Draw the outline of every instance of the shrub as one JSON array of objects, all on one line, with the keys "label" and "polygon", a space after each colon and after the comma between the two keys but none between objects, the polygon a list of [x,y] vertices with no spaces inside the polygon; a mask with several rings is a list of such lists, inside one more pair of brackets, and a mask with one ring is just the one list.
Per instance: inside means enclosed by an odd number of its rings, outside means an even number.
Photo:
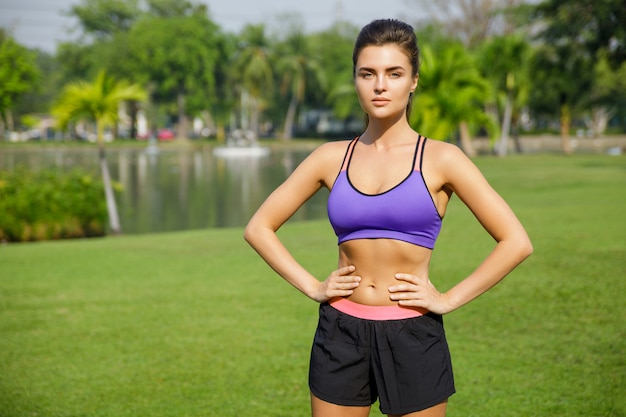
[{"label": "shrub", "polygon": [[105,235],[107,214],[102,183],[91,175],[77,170],[67,173],[63,173],[53,170],[33,171],[21,168],[11,171],[0,171],[0,241],[33,241],[70,238],[101,236]]}]

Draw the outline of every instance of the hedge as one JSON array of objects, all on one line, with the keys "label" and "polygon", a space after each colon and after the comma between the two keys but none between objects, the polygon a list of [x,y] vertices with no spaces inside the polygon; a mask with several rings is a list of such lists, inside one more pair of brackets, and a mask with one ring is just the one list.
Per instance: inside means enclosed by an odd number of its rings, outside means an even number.
[{"label": "hedge", "polygon": [[37,171],[19,168],[12,171],[0,171],[0,240],[7,242],[33,241],[102,236],[106,234],[107,211],[102,181],[90,174],[77,170],[65,173],[50,169]]}]

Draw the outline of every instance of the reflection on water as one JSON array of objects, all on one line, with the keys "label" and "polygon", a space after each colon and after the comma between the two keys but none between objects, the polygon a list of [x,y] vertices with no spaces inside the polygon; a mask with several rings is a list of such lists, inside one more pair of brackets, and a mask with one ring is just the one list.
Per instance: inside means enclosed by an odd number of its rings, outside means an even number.
[{"label": "reflection on water", "polygon": [[[261,203],[293,170],[310,152],[310,150],[288,150],[274,151],[265,157],[241,157],[221,158],[213,156],[210,147],[190,149],[162,149],[156,154],[137,148],[107,150],[107,158],[112,177],[121,184],[124,190],[116,195],[123,233],[145,233],[216,227],[242,227]],[[77,167],[99,175],[96,147],[83,148],[49,148],[33,149],[5,148],[0,150],[0,170],[11,170],[21,165],[34,169],[53,167],[67,171]],[[322,191],[301,208],[294,218],[300,220],[323,218],[326,214],[325,202],[328,192]]]}]

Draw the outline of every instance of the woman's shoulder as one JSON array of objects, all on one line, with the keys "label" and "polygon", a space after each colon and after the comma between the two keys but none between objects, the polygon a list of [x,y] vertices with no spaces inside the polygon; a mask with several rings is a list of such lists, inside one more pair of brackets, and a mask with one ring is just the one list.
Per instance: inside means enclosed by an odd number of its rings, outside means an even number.
[{"label": "woman's shoulder", "polygon": [[334,175],[339,171],[350,142],[349,140],[343,140],[339,141],[331,141],[323,143],[313,150],[304,161],[300,164],[301,170],[304,169],[313,177],[321,177],[325,179],[330,175]]},{"label": "woman's shoulder", "polygon": [[322,150],[326,152],[336,152],[340,150],[346,151],[348,146],[354,139],[347,139],[343,140],[334,140],[326,142],[319,146],[316,150]]},{"label": "woman's shoulder", "polygon": [[343,158],[347,151],[349,143],[352,141],[350,140],[339,140],[337,141],[332,141],[326,142],[317,147],[311,154],[312,157],[317,158],[321,158],[326,160],[330,159]]},{"label": "woman's shoulder", "polygon": [[427,141],[425,145],[425,152],[428,156],[429,159],[433,159],[439,162],[453,162],[459,158],[463,159],[467,158],[463,151],[458,146],[454,144],[434,139],[427,138]]}]

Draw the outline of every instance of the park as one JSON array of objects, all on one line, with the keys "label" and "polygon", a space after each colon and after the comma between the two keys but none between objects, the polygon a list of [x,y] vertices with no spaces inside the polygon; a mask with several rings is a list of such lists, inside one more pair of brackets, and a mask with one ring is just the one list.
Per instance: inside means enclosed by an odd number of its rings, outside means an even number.
[{"label": "park", "polygon": [[[298,31],[297,17],[285,20],[285,26],[248,25],[240,34],[224,33],[202,3],[147,0],[143,9],[134,2],[81,1],[70,12],[79,20],[84,39],[60,45],[55,55],[22,47],[3,27],[0,38],[0,70],[13,69],[0,74],[0,416],[168,416],[310,416],[307,367],[319,306],[282,281],[244,241],[244,226],[258,206],[313,150],[329,141],[351,139],[366,123],[354,93],[350,55],[357,28],[344,22],[317,33]],[[448,417],[467,417],[621,417],[625,416],[626,218],[626,38],[610,24],[623,15],[623,1],[604,0],[586,8],[583,1],[500,1],[508,7],[480,11],[502,32],[479,33],[457,23],[434,19],[445,15],[445,6],[431,12],[434,24],[416,25],[423,61],[409,124],[430,137],[459,145],[513,209],[532,239],[534,254],[493,289],[445,318],[457,389],[448,404]],[[430,277],[444,291],[470,273],[495,244],[469,209],[455,195],[449,204],[431,262]],[[337,240],[327,220],[324,191],[305,204],[278,232],[293,256],[313,275],[324,278],[337,262]],[[229,156],[215,152],[247,136],[264,153]],[[383,416],[375,405],[369,416]],[[564,24],[584,35],[574,37]]]}]

